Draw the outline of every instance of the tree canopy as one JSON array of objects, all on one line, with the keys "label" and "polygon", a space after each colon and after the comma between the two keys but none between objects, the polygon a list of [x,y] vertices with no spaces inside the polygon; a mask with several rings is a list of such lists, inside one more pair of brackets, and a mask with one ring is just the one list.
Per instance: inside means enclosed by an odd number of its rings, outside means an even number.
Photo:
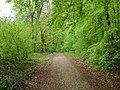
[{"label": "tree canopy", "polygon": [[[0,18],[0,63],[5,64],[10,64],[16,67],[21,63],[30,59],[30,55],[33,53],[58,52],[65,52],[74,54],[76,56],[84,58],[89,62],[95,67],[101,69],[111,72],[115,72],[120,73],[118,70],[120,67],[120,11],[120,1],[118,0],[6,0],[7,3],[12,2],[14,5],[13,9],[16,13],[14,20],[12,21],[8,19],[4,18]],[[0,67],[0,69],[4,70],[3,69],[4,65]],[[8,90],[4,87],[5,89],[3,90]]]}]

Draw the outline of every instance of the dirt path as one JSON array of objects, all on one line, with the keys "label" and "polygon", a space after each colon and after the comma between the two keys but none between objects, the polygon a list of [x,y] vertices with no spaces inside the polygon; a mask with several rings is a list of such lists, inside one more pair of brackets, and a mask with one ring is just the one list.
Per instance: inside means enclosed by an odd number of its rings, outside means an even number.
[{"label": "dirt path", "polygon": [[[25,89],[27,90],[95,90],[95,88],[93,89],[93,86],[91,86],[91,82],[89,82],[89,84],[87,79],[90,77],[86,78],[88,76],[84,75],[86,74],[84,70],[78,70],[78,67],[77,69],[73,63],[71,63],[71,62],[65,55],[60,53],[61,54],[55,54],[52,59],[53,60],[46,62],[48,63],[43,63],[41,66],[41,64],[36,67],[34,75],[28,79],[27,83],[28,87]],[[106,89],[99,89],[99,88],[96,90],[108,90]],[[110,90],[112,90],[111,88]],[[115,90],[114,88],[113,90]]]},{"label": "dirt path", "polygon": [[[56,54],[53,58],[52,66],[52,70],[51,72],[52,76],[56,76],[54,78],[55,81],[57,81],[55,85],[52,87],[56,88],[59,87],[59,90],[94,90],[90,87],[89,83],[86,83],[88,82],[84,80],[83,77],[78,71],[72,64],[67,57],[62,54]],[[52,90],[52,88],[50,89]],[[56,90],[55,88],[54,90]],[[54,85],[54,82],[53,83]]]}]

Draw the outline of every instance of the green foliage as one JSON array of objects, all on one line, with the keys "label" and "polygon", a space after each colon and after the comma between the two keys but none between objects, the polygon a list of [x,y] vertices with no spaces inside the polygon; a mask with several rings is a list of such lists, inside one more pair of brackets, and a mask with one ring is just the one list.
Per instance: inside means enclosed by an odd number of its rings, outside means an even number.
[{"label": "green foliage", "polygon": [[[31,44],[32,46],[31,40],[29,38],[30,32],[31,34],[30,28],[26,25],[19,22],[11,22],[8,20],[3,20],[5,19],[1,20],[0,25],[0,63],[4,62],[2,61],[9,63],[14,63],[12,64],[19,62],[21,62],[23,60],[27,60],[29,53],[33,52],[32,51]],[[25,25],[26,27],[26,28],[24,27]]]},{"label": "green foliage", "polygon": [[[67,54],[73,57],[81,57],[88,58],[89,62],[97,68],[100,68],[106,70],[112,71],[119,72],[120,64],[119,60],[120,60],[120,32],[120,0],[61,0],[54,0],[51,2],[48,0],[5,0],[8,2],[14,2],[14,9],[17,14],[15,20],[1,19],[0,20],[0,70],[3,71],[9,72],[9,70],[14,70],[11,72],[15,73],[17,70],[16,78],[9,76],[4,77],[0,79],[0,89],[8,90],[14,85],[16,81],[21,81],[15,86],[21,88],[19,85],[22,85],[21,80],[25,80],[29,73],[29,70],[25,70],[21,69],[21,65],[26,65],[26,63],[33,63],[32,59],[35,62],[41,62],[50,58],[51,57],[41,54],[32,54],[33,50],[35,52],[67,52]],[[30,61],[27,60],[31,59]]]},{"label": "green foliage", "polygon": [[[57,46],[62,45],[62,47],[56,47],[55,49],[59,48],[58,50],[66,51],[72,53],[70,52],[75,52],[71,55],[80,55],[80,57],[86,57],[88,58],[90,63],[94,65],[95,67],[100,68],[106,70],[114,70],[118,69],[120,65],[119,61],[120,57],[120,49],[119,51],[120,45],[120,33],[119,35],[120,29],[120,1],[116,0],[73,0],[64,0],[62,1],[58,0],[54,0],[53,3],[53,10],[52,17],[54,17],[49,19],[53,22],[52,25],[50,24],[51,35],[53,35],[53,39],[56,39],[53,34],[55,31],[56,29],[59,33],[59,34],[57,32],[55,36],[61,37],[57,39],[60,43]],[[59,36],[60,33],[62,34]],[[50,42],[54,43],[53,41]]]},{"label": "green foliage", "polygon": [[16,21],[12,21],[6,18],[1,18],[0,21],[0,90],[21,90],[22,87],[23,89],[23,85],[25,82],[26,77],[30,74],[28,70],[27,69],[22,66],[24,66],[27,61],[28,63],[29,55],[33,52],[32,47],[32,43],[30,38],[31,32],[31,28],[29,24],[15,20]]},{"label": "green foliage", "polygon": [[[33,52],[38,52],[42,51],[42,52],[46,51],[47,44],[45,38],[47,33],[46,30],[48,28],[45,28],[47,18],[44,17],[47,16],[48,12],[47,11],[43,13],[41,7],[44,7],[42,6],[45,2],[47,5],[47,0],[24,0],[26,1],[20,0],[7,0],[5,1],[14,3],[13,11],[14,9],[16,13],[16,15],[15,17],[11,19],[7,18],[0,18],[0,90],[20,90],[24,87],[26,78],[30,75],[32,70],[31,69],[35,61],[36,63],[41,62],[49,59],[51,55],[47,55],[34,54],[33,56]],[[41,19],[43,21],[45,21],[40,23]]]},{"label": "green foliage", "polygon": [[[0,78],[0,90],[22,90],[24,87],[25,84],[24,84],[25,83],[25,79],[26,77],[23,77],[23,76],[22,77],[19,77],[19,76],[14,76],[14,77],[13,76],[4,76],[4,77]],[[19,74],[19,75],[25,75],[25,74]],[[23,78],[24,78],[24,81]],[[26,75],[27,75],[27,74]]]}]

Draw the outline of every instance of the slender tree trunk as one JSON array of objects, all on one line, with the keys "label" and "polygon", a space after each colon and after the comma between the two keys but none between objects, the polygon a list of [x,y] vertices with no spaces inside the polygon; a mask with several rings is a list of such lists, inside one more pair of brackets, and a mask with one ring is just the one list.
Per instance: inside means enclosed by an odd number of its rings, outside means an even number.
[{"label": "slender tree trunk", "polygon": [[[40,18],[42,11],[44,3],[44,0],[41,0],[37,3],[39,3],[38,6],[36,15],[37,17],[36,16],[35,26],[39,26],[40,22]],[[33,28],[32,31],[32,38],[34,42],[33,48],[35,53],[36,51],[37,53],[37,50],[38,52],[36,43],[38,35],[38,31],[37,30]],[[33,22],[34,24],[34,17],[35,11],[33,15],[32,13],[31,16],[32,27],[34,27]],[[41,41],[42,43],[42,40]]]},{"label": "slender tree trunk", "polygon": [[[36,25],[38,26],[40,24],[39,19],[40,21],[40,16],[41,16],[44,3],[44,0],[40,0],[39,3],[39,5],[37,13]],[[42,32],[43,32],[41,28],[40,27],[41,37],[41,42],[42,48],[42,52],[44,52],[44,37]],[[35,41],[37,41],[37,34],[38,36],[37,32],[38,33],[36,29],[36,32]]]}]

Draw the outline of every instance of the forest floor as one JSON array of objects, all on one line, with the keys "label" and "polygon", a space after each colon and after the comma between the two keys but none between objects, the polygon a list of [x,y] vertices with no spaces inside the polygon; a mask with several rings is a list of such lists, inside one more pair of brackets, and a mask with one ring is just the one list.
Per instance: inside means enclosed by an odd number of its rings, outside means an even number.
[{"label": "forest floor", "polygon": [[104,74],[104,72],[100,70],[93,70],[84,60],[76,59],[69,59],[68,57],[61,53],[57,54],[54,54],[51,60],[36,65],[34,70],[34,74],[30,77],[28,79],[26,82],[27,85],[26,90],[120,90],[120,83],[119,79],[105,77]]}]

